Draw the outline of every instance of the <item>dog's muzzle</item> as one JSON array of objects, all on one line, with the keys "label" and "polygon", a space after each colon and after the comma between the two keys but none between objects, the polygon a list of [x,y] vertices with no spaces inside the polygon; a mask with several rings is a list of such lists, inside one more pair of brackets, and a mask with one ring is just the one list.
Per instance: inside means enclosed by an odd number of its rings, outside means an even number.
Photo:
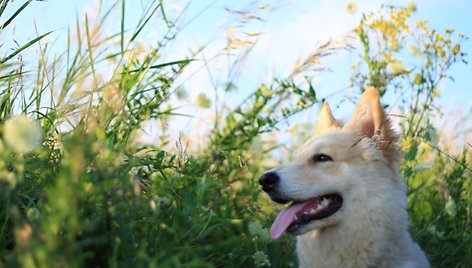
[{"label": "dog's muzzle", "polygon": [[287,199],[282,196],[281,196],[278,190],[280,182],[280,177],[277,173],[273,171],[270,171],[265,173],[259,178],[259,182],[262,187],[262,190],[268,194],[273,201],[279,203],[284,204],[290,201],[292,201]]},{"label": "dog's muzzle", "polygon": [[279,183],[280,179],[280,178],[276,172],[271,171],[265,173],[259,178],[259,182],[262,187],[262,190],[269,194],[274,191]]}]

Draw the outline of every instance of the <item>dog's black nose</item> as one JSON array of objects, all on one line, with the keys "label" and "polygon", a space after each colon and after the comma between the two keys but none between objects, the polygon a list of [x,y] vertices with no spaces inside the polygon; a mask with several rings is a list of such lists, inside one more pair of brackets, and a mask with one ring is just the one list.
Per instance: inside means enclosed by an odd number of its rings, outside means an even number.
[{"label": "dog's black nose", "polygon": [[276,172],[266,172],[259,178],[259,182],[263,189],[263,190],[267,192],[273,190],[279,182],[280,180],[280,178]]}]

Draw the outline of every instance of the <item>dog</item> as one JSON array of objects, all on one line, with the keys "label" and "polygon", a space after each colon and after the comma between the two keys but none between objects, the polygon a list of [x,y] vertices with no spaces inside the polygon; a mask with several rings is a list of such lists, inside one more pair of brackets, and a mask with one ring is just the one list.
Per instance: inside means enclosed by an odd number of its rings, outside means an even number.
[{"label": "dog", "polygon": [[314,137],[310,139],[298,150],[297,155],[292,162],[267,171],[258,179],[263,189],[275,203],[293,203],[278,214],[270,230],[271,237],[277,239],[287,232],[297,236],[296,248],[300,267],[332,267],[430,267],[427,257],[420,247],[413,241],[408,231],[406,185],[400,173],[399,164],[401,154],[398,144],[398,136],[394,131],[380,103],[380,98],[376,89],[370,88],[363,93],[350,119],[344,126],[334,118],[328,104],[324,103],[317,118]]}]

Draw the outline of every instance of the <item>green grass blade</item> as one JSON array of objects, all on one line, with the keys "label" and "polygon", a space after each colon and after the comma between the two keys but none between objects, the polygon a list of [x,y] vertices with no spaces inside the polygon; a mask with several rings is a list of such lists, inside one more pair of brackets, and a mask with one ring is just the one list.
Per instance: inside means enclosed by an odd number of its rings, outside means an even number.
[{"label": "green grass blade", "polygon": [[13,73],[6,75],[0,76],[0,80],[4,80],[6,79],[20,77],[29,73],[31,72],[29,71],[23,71],[19,73]]},{"label": "green grass blade", "polygon": [[35,38],[24,45],[6,57],[0,60],[0,65],[6,62],[17,55],[24,50],[33,45],[48,35],[54,31],[50,31],[36,38]]},{"label": "green grass blade", "polygon": [[9,0],[0,0],[0,17],[1,17],[3,13],[6,8],[7,4],[8,4]]},{"label": "green grass blade", "polygon": [[94,61],[92,52],[93,48],[92,43],[89,27],[88,18],[87,14],[85,18],[85,23],[86,33],[87,39],[88,53],[90,64],[91,69],[92,71],[93,76],[95,73]]},{"label": "green grass blade", "polygon": [[[193,59],[188,59],[184,60],[181,60],[169,62],[164,63],[150,66],[151,67],[147,67],[147,69],[157,69],[162,68],[167,66],[176,65],[185,65],[195,60]],[[129,71],[128,72],[128,73],[132,73],[141,71],[144,69],[142,68],[138,68],[140,69],[136,69]]]},{"label": "green grass blade", "polygon": [[81,36],[80,26],[81,24],[79,20],[79,15],[77,12],[76,17],[76,34],[79,38],[77,40],[77,45],[79,48],[80,49],[82,45],[82,39],[80,38]]},{"label": "green grass blade", "polygon": [[120,38],[121,36],[120,43],[120,49],[122,55],[124,52],[124,34],[125,16],[125,0],[122,0],[121,20],[120,31]]},{"label": "green grass blade", "polygon": [[[32,1],[33,0],[30,0],[26,2],[10,17],[10,18],[1,25],[0,26],[0,30],[2,30],[6,27],[22,12]],[[3,10],[0,11],[3,13]],[[2,8],[4,8],[3,5]],[[6,7],[6,4],[5,5]]]},{"label": "green grass blade", "polygon": [[[118,5],[119,3],[119,1],[117,1],[101,16],[100,23],[98,24],[103,25],[106,20],[109,16],[113,14],[113,12]],[[101,14],[101,10],[103,2],[104,1],[101,1],[99,7],[100,7],[98,13],[99,14]]]},{"label": "green grass blade", "polygon": [[148,16],[144,22],[140,25],[135,33],[134,33],[129,42],[131,42],[130,43],[134,41],[143,29],[148,23],[149,21],[152,17],[157,11],[160,8],[161,4],[160,2],[152,11]]},{"label": "green grass blade", "polygon": [[164,22],[166,23],[167,27],[169,27],[169,22],[166,15],[164,8],[164,5],[162,4],[162,0],[160,0],[160,4],[159,4],[161,11],[161,13],[163,17]]}]

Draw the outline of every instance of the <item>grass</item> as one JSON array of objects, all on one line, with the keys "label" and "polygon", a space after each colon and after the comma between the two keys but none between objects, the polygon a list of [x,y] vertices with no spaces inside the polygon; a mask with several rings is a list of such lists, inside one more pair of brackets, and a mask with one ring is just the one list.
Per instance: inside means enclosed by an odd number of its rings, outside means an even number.
[{"label": "grass", "polygon": [[[377,15],[366,15],[356,28],[357,40],[353,43],[325,42],[295,67],[292,74],[261,84],[238,106],[225,105],[223,95],[235,81],[214,88],[220,98],[213,104],[203,94],[199,102],[202,107],[218,107],[203,147],[198,150],[188,148],[184,137],[173,137],[167,128],[169,120],[180,117],[175,100],[181,89],[177,82],[187,68],[203,57],[198,50],[182,60],[162,61],[162,55],[179,34],[180,15],[172,20],[163,1],[151,1],[133,29],[125,29],[126,2],[118,1],[108,10],[103,10],[98,20],[78,20],[74,30],[69,30],[66,50],[55,57],[41,40],[52,33],[44,33],[0,57],[0,267],[80,267],[84,266],[139,267],[219,267],[223,266],[252,267],[279,267],[296,266],[292,237],[286,237],[276,242],[269,240],[267,229],[274,217],[274,205],[262,197],[256,179],[268,166],[268,161],[278,161],[275,138],[270,135],[281,123],[319,102],[313,80],[322,68],[321,60],[336,52],[356,48],[363,52],[357,68],[353,70],[353,87],[361,89],[374,84],[385,95],[403,88],[405,119],[401,123],[402,144],[405,154],[402,171],[408,183],[411,232],[424,249],[434,267],[465,267],[472,262],[471,203],[471,145],[465,145],[459,153],[453,153],[437,140],[442,133],[433,126],[435,100],[440,82],[449,76],[449,67],[464,60],[466,56],[457,46],[467,38],[446,33],[440,39],[433,30],[421,25],[413,30],[409,23],[412,12],[405,8],[385,8]],[[168,30],[160,42],[139,55],[139,41],[152,18],[158,14]],[[414,72],[401,67],[401,46],[405,47],[413,38],[424,38],[430,46],[418,49],[425,56],[413,60]],[[222,53],[236,54],[230,73],[242,67],[254,43],[233,39]],[[162,126],[158,145],[139,143],[139,134],[148,120],[154,120]],[[31,1],[27,2],[9,18],[2,17],[10,2],[0,1],[1,34]],[[104,36],[99,33],[115,11],[120,14],[117,33]],[[25,69],[19,55],[38,47],[36,68]]]}]

